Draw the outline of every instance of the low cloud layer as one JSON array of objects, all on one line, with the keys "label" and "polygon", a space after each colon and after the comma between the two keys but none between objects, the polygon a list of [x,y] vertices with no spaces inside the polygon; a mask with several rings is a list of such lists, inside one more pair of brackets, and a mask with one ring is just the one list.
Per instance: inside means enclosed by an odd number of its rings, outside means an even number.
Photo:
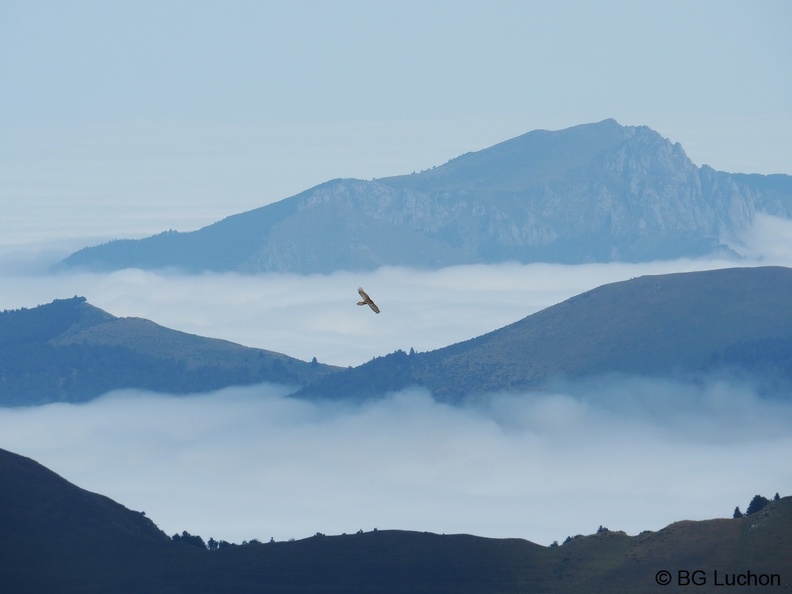
[{"label": "low cloud layer", "polygon": [[[53,276],[4,276],[0,309],[28,307],[75,295],[85,296],[90,303],[120,317],[131,316],[146,318],[173,329],[279,352],[305,360],[315,357],[321,362],[344,366],[357,365],[399,349],[422,351],[433,350],[492,331],[597,286],[646,274],[659,274],[735,266],[735,261],[686,260],[645,264],[599,264],[572,266],[539,264],[525,265],[462,266],[433,271],[418,271],[400,268],[383,268],[373,272],[305,276],[273,274],[249,276],[234,274],[211,274],[185,276],[128,269],[110,274],[73,274]],[[363,286],[383,311],[380,315],[356,306],[358,286]]]},{"label": "low cloud layer", "polygon": [[[792,473],[780,462],[792,456],[791,405],[758,398],[751,386],[713,380],[694,384],[613,376],[544,393],[494,395],[474,406],[456,408],[437,403],[425,392],[405,391],[362,406],[311,403],[285,398],[284,387],[260,386],[183,398],[134,392],[115,393],[85,405],[56,404],[28,409],[0,409],[0,447],[33,457],[73,482],[145,512],[169,534],[182,530],[231,541],[300,538],[314,534],[392,528],[521,537],[544,544],[603,526],[632,533],[659,528],[675,520],[725,517],[756,494],[792,493]],[[461,266],[430,272],[387,267],[373,272],[306,276],[213,274],[189,276],[128,270],[105,275],[83,274],[44,275],[27,273],[23,251],[2,253],[0,309],[28,307],[79,294],[116,316],[140,316],[175,329],[340,365],[355,365],[399,349],[432,350],[488,332],[596,286],[637,276],[745,265],[792,264],[792,222],[762,216],[737,246],[747,260],[687,260],[641,264]],[[382,308],[380,316],[356,306],[358,286],[363,286]],[[28,252],[28,259],[42,265],[46,252]]]},{"label": "low cloud layer", "polygon": [[[319,361],[342,366],[357,365],[398,349],[424,351],[439,348],[489,332],[597,286],[638,276],[731,267],[775,264],[792,266],[792,222],[759,215],[754,226],[733,246],[746,258],[683,260],[634,264],[613,263],[570,266],[546,264],[514,264],[458,266],[434,271],[421,271],[391,267],[363,273],[341,272],[325,275],[262,274],[249,276],[236,274],[206,274],[190,276],[127,269],[109,274],[24,274],[20,271],[33,262],[37,271],[49,251],[0,253],[1,309],[29,307],[80,294],[92,304],[118,316],[143,317],[175,329],[284,353],[307,361],[316,356]],[[382,309],[380,316],[356,306],[358,286],[363,286]]]},{"label": "low cloud layer", "polygon": [[391,528],[523,538],[544,544],[580,533],[592,533],[600,525],[634,534],[645,529],[656,530],[675,520],[729,517],[736,504],[744,509],[752,495],[792,491],[792,474],[779,462],[792,457],[792,404],[759,399],[749,386],[712,382],[691,385],[634,378],[611,378],[608,382],[574,386],[569,392],[492,395],[487,401],[461,408],[440,404],[422,391],[404,391],[364,405],[307,402],[284,397],[284,390],[276,386],[259,386],[190,397],[173,397],[134,392],[115,393],[88,404],[0,410],[1,447],[35,458],[77,485],[110,496],[130,508],[144,511],[169,534],[183,530],[230,541],[300,538],[321,532],[329,534]]}]

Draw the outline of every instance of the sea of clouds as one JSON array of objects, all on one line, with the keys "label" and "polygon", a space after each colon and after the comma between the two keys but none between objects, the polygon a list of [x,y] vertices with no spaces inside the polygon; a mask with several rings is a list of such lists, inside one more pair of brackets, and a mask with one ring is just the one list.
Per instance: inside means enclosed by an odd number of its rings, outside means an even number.
[{"label": "sea of clouds", "polygon": [[[753,495],[790,494],[792,473],[783,462],[792,456],[792,406],[789,401],[760,399],[751,385],[714,379],[689,384],[673,380],[614,377],[544,392],[492,395],[474,404],[456,407],[435,402],[427,392],[408,389],[365,404],[309,402],[288,398],[288,386],[260,385],[185,397],[130,391],[114,392],[92,402],[0,410],[0,447],[34,458],[81,487],[109,496],[132,509],[144,511],[168,534],[183,531],[231,541],[300,538],[321,532],[329,534],[391,528],[523,538],[544,544],[603,526],[633,534],[678,520],[728,517],[738,504],[744,510]],[[116,316],[140,316],[172,328],[342,366],[355,365],[397,349],[431,350],[493,330],[593,287],[637,276],[741,265],[792,264],[792,225],[762,216],[742,246],[746,260],[688,260],[642,264],[462,266],[435,271],[384,268],[371,272],[305,276],[213,274],[191,276],[134,270],[103,274],[48,274],[23,262],[44,262],[42,254],[3,253],[1,309],[29,307],[78,294]],[[358,286],[363,286],[382,308],[380,316],[356,306]]]},{"label": "sea of clouds", "polygon": [[335,534],[391,528],[523,538],[544,544],[580,533],[593,533],[600,525],[634,534],[646,529],[656,530],[676,520],[729,517],[735,506],[745,507],[753,494],[789,494],[792,473],[783,461],[792,457],[792,403],[758,399],[749,386],[713,382],[696,386],[624,377],[588,391],[496,395],[474,406],[456,407],[438,403],[425,391],[407,390],[364,404],[308,402],[286,397],[283,387],[262,385],[182,398],[126,390],[83,405],[58,404],[0,411],[1,447],[32,457],[83,488],[104,494],[147,515],[169,534],[184,531],[230,541],[302,538],[318,532]]}]

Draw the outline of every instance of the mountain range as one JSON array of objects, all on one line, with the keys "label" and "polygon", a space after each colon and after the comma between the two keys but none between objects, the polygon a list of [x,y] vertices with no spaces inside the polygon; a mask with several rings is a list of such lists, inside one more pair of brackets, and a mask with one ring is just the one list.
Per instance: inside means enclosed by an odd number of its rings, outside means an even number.
[{"label": "mountain range", "polygon": [[169,538],[143,512],[133,511],[101,495],[81,489],[31,459],[0,449],[0,524],[5,538],[0,539],[0,580],[4,591],[47,594],[58,591],[104,594],[189,592],[196,594],[217,592],[305,594],[323,592],[372,593],[384,594],[409,592],[498,593],[663,592],[661,571],[668,571],[674,588],[685,571],[701,570],[710,587],[695,591],[718,591],[714,571],[722,582],[748,571],[773,585],[786,585],[792,530],[792,497],[779,498],[756,513],[740,518],[677,522],[656,532],[647,531],[635,536],[602,528],[594,535],[570,537],[561,545],[546,547],[518,538],[499,539],[388,530],[333,536],[320,535],[296,541],[226,545],[209,551],[202,538],[184,531],[179,538]]},{"label": "mountain range", "polygon": [[732,379],[743,379],[774,393],[792,385],[792,269],[780,267],[758,267],[646,276],[601,286],[481,336],[429,352],[409,354],[399,351],[326,377],[301,389],[296,395],[306,397],[363,399],[412,386],[428,388],[436,399],[453,402],[494,392],[525,391],[548,385],[555,380],[577,380],[610,374],[688,378],[706,374],[727,374]]},{"label": "mountain range", "polygon": [[622,126],[612,119],[558,131],[536,130],[480,151],[464,154],[443,165],[418,173],[374,180],[336,179],[270,205],[229,217],[193,232],[168,231],[140,240],[121,239],[79,250],[56,265],[57,269],[78,268],[103,271],[133,267],[147,269],[171,268],[189,272],[209,271],[327,273],[336,270],[371,270],[388,264],[432,269],[451,265],[508,261],[569,263],[652,260],[699,256],[728,249],[750,225],[756,213],[792,218],[792,176],[732,174],[694,165],[682,149],[646,126]]},{"label": "mountain range", "polygon": [[0,406],[36,405],[51,402],[77,402],[89,400],[111,390],[133,388],[180,394],[209,391],[229,386],[268,382],[301,386],[315,381],[324,374],[337,372],[339,368],[312,362],[306,362],[278,353],[243,346],[223,340],[202,337],[166,328],[141,318],[119,318],[89,304],[84,297],[75,297],[32,308],[0,312]]},{"label": "mountain range", "polygon": [[343,368],[301,361],[282,354],[175,331],[140,318],[117,318],[87,303],[83,297],[59,300],[36,308],[0,312],[0,406],[32,405],[58,401],[86,401],[113,389],[134,388],[173,393],[203,392],[234,385],[268,382],[293,385],[296,397],[330,399],[367,399],[412,386],[426,387],[438,401],[456,402],[494,392],[533,390],[557,381],[591,378],[611,374],[688,378],[706,374],[727,374],[729,378],[748,380],[768,393],[777,393],[792,386],[792,268],[758,267],[646,276],[601,286],[483,335],[433,351],[409,354],[402,351],[376,357],[359,367]]}]

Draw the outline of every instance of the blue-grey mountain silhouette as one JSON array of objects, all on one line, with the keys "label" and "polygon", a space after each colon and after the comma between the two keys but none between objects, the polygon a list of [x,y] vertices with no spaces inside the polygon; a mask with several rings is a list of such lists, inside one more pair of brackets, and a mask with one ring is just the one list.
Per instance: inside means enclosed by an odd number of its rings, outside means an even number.
[{"label": "blue-grey mountain silhouette", "polygon": [[622,126],[612,119],[558,131],[534,131],[419,173],[375,180],[335,179],[273,204],[232,216],[193,232],[170,231],[140,240],[118,240],[77,251],[58,265],[96,270],[175,268],[190,272],[207,271],[326,273],[339,269],[369,270],[388,265],[434,268],[452,265],[508,261],[580,263],[584,262],[637,261],[699,256],[723,249],[751,225],[757,213],[792,218],[792,176],[732,174],[694,165],[679,144],[674,144],[646,126]]},{"label": "blue-grey mountain silhouette", "polygon": [[454,402],[504,391],[525,392],[544,388],[551,382],[584,380],[615,374],[644,377],[697,379],[712,374],[749,382],[762,392],[789,398],[792,388],[792,268],[756,267],[644,276],[595,288],[486,334],[436,350],[410,355],[401,351],[378,357],[360,366],[324,377],[296,393],[301,397],[366,399],[413,386],[425,387],[439,400]]},{"label": "blue-grey mountain silhouette", "polygon": [[57,402],[79,402],[93,399],[111,390],[133,388],[182,394],[208,391],[235,385],[247,385],[264,382],[303,385],[315,380],[320,374],[338,372],[339,368],[317,363],[306,362],[275,352],[247,347],[223,340],[202,337],[166,328],[146,319],[136,318],[118,318],[89,304],[84,297],[75,297],[32,308],[0,312],[0,406],[26,406]]}]

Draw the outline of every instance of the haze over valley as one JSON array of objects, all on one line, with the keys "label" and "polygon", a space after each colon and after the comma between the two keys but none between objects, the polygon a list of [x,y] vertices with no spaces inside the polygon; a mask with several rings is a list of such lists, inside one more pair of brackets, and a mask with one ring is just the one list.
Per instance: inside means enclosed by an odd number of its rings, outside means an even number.
[{"label": "haze over valley", "polygon": [[[319,532],[335,534],[379,527],[523,537],[544,544],[604,525],[633,534],[684,518],[700,519],[728,515],[735,505],[757,492],[783,492],[784,475],[777,461],[792,449],[786,428],[790,419],[790,402],[762,397],[751,383],[704,377],[703,383],[626,376],[550,389],[493,395],[479,405],[456,407],[437,403],[427,390],[406,389],[362,404],[287,399],[294,386],[234,388],[188,398],[126,390],[80,405],[58,404],[0,411],[0,426],[5,448],[33,457],[82,486],[144,511],[169,534],[183,530],[230,541],[300,538]],[[334,365],[357,365],[397,350],[424,352],[484,334],[599,285],[652,273],[734,267],[734,261],[686,260],[644,264],[548,265],[542,264],[457,267],[428,272],[389,267],[372,272],[306,276],[217,274],[190,276],[129,270],[102,275],[89,273],[7,277],[10,294],[29,306],[55,295],[83,294],[115,315],[144,317],[176,329]],[[379,316],[355,306],[357,285],[365,286],[383,310]],[[783,251],[751,263],[792,263]],[[752,249],[776,243],[766,231]],[[734,464],[742,468],[740,481],[732,480]],[[125,470],[108,474],[108,466]]]},{"label": "haze over valley", "polygon": [[[745,485],[764,493],[784,488],[776,456],[761,458],[760,451],[792,452],[786,427],[792,406],[787,398],[770,398],[749,378],[703,375],[693,379],[626,374],[559,385],[500,390],[461,408],[438,403],[430,390],[375,380],[366,388],[370,401],[346,404],[344,388],[324,389],[320,381],[310,403],[286,397],[300,385],[263,384],[257,387],[229,388],[185,398],[126,389],[85,404],[58,404],[0,411],[4,447],[35,458],[83,486],[145,511],[169,533],[185,530],[237,542],[250,538],[279,539],[380,527],[521,537],[547,544],[597,523],[632,532],[658,528],[679,518],[706,518],[725,513],[747,497]],[[40,265],[27,274],[17,265],[6,267],[2,305],[7,309],[27,308],[78,295],[92,307],[119,317],[113,324],[60,339],[61,344],[106,343],[113,333],[134,336],[133,348],[150,349],[166,336],[158,329],[146,348],[140,318],[164,327],[295,358],[309,369],[314,356],[320,365],[357,366],[396,351],[424,353],[477,337],[606,284],[644,276],[725,268],[792,264],[792,221],[757,211],[719,256],[654,261],[575,264],[531,263],[468,264],[429,270],[387,265],[370,271],[339,270],[322,274],[155,271],[128,269],[102,273],[72,270],[51,274]],[[358,286],[364,286],[382,309],[380,316],[356,306]],[[613,310],[596,322],[606,326],[631,313]],[[733,481],[728,469],[735,466],[752,468],[741,481]],[[107,467],[124,468],[123,473],[107,473]],[[181,337],[166,344],[187,344]]]},{"label": "haze over valley", "polygon": [[[771,0],[725,5],[721,2],[503,2],[289,3],[62,3],[45,0],[0,4],[0,478],[3,521],[23,538],[0,544],[0,580],[13,573],[18,591],[50,592],[59,578],[97,592],[208,590],[233,575],[240,592],[262,589],[262,576],[283,590],[318,590],[311,567],[338,567],[339,591],[354,581],[377,592],[375,574],[416,576],[416,591],[439,583],[489,591],[509,575],[508,591],[621,591],[650,591],[666,558],[773,572],[790,549],[792,430],[792,146],[791,4]],[[780,494],[763,514],[731,519],[736,506]],[[262,542],[209,552],[188,535],[234,543]],[[381,313],[360,305],[359,286],[375,301]]]}]

